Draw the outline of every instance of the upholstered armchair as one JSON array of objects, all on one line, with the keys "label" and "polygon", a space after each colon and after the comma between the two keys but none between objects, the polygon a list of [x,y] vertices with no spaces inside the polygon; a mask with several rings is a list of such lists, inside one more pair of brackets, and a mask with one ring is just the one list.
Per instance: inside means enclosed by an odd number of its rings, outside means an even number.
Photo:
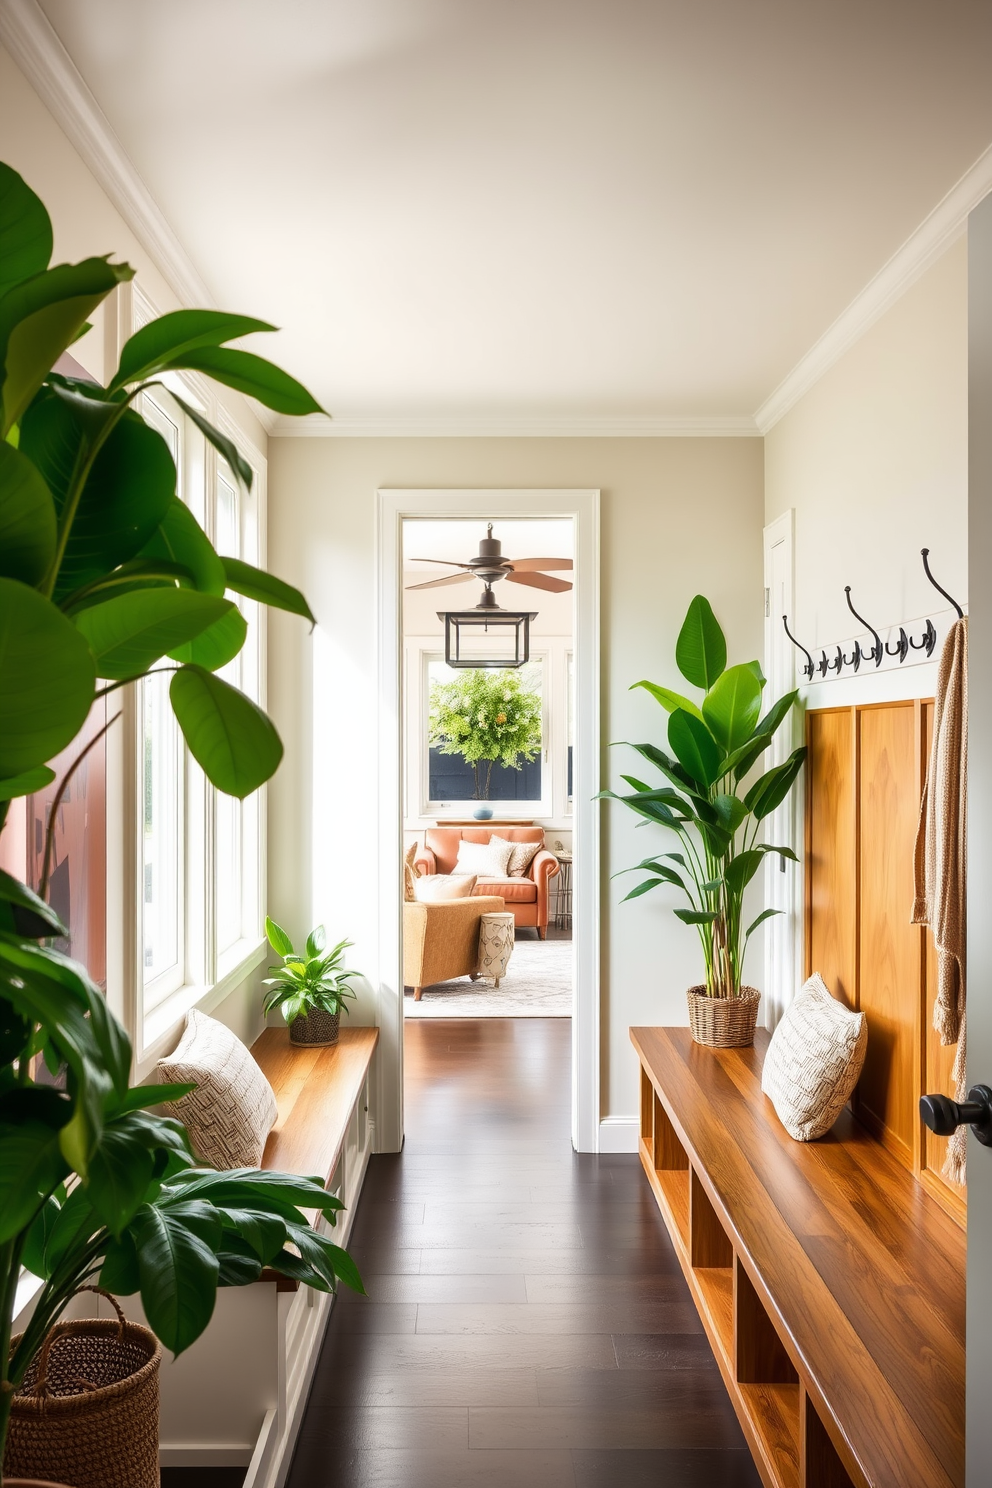
[{"label": "upholstered armchair", "polygon": [[465,975],[474,975],[477,967],[482,914],[502,912],[505,907],[501,897],[489,895],[430,903],[408,901],[404,903],[403,942],[404,984],[413,988],[415,1001],[420,1001],[424,987]]},{"label": "upholstered armchair", "polygon": [[559,871],[558,859],[544,847],[544,832],[542,827],[483,826],[478,828],[439,827],[427,828],[424,844],[414,861],[421,874],[449,874],[454,870],[460,840],[486,844],[493,835],[515,842],[535,842],[541,845],[523,877],[497,878],[479,877],[474,892],[476,896],[499,895],[505,902],[506,909],[514,914],[515,926],[536,927],[540,938],[545,939],[549,919],[550,881]]}]

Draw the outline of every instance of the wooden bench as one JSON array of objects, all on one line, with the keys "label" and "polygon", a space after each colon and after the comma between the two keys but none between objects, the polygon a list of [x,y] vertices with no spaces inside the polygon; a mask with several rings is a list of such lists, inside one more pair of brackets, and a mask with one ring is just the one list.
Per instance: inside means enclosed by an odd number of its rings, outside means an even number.
[{"label": "wooden bench", "polygon": [[[161,1462],[171,1466],[248,1467],[244,1488],[274,1488],[284,1480],[333,1298],[268,1271],[252,1287],[221,1289],[207,1333],[176,1361],[165,1358],[162,1373]],[[369,1080],[379,1029],[352,1026],[341,1030],[339,1044],[321,1049],[292,1046],[286,1028],[266,1028],[251,1050],[276,1093],[279,1115],[265,1146],[262,1167],[320,1177],[346,1206],[331,1233],[336,1243],[346,1245],[371,1148]]]},{"label": "wooden bench", "polygon": [[785,1132],[760,1089],[760,1072],[769,1035],[759,1030],[753,1050],[714,1050],[693,1044],[688,1028],[633,1028],[630,1035],[641,1064],[641,1159],[764,1484],[773,1488],[964,1488],[965,1236],[915,1179],[845,1112],[830,1135],[814,1143],[796,1143]]}]

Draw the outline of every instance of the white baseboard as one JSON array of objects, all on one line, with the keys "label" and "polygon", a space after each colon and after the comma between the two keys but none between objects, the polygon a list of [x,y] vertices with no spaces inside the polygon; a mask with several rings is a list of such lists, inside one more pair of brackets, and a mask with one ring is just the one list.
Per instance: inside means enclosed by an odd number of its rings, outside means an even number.
[{"label": "white baseboard", "polygon": [[600,1120],[599,1133],[599,1152],[606,1154],[636,1154],[638,1150],[639,1132],[639,1119],[635,1116],[609,1116]]}]

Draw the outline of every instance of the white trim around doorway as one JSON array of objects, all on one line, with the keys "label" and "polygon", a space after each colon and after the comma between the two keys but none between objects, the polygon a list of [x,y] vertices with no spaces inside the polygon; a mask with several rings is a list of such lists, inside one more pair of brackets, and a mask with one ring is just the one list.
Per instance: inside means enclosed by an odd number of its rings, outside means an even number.
[{"label": "white trim around doorway", "polygon": [[417,517],[543,518],[570,517],[575,523],[575,759],[573,833],[573,940],[575,951],[572,1056],[572,1143],[577,1151],[596,1152],[600,1143],[600,947],[599,943],[600,805],[595,798],[600,786],[600,657],[599,490],[381,489],[377,492],[376,529],[378,712],[378,794],[379,1012],[380,1040],[376,1100],[376,1150],[399,1151],[403,1137],[402,842],[402,522]]}]

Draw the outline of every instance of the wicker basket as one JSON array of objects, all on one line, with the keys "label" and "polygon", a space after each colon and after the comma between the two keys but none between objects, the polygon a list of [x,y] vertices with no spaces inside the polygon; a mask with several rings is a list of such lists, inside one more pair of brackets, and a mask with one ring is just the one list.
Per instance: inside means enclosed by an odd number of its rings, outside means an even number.
[{"label": "wicker basket", "polygon": [[752,987],[742,986],[740,996],[732,998],[718,998],[708,997],[702,985],[688,989],[687,996],[691,1031],[695,1042],[714,1048],[734,1048],[747,1047],[753,1044],[759,1002],[761,994]]},{"label": "wicker basket", "polygon": [[70,1485],[74,1488],[159,1488],[159,1371],[162,1351],[152,1331],[126,1320],[116,1300],[96,1287],[88,1287],[111,1300],[119,1320],[87,1319],[57,1323],[50,1331],[13,1400],[3,1473]]},{"label": "wicker basket", "polygon": [[299,1016],[289,1025],[291,1043],[298,1045],[319,1046],[337,1044],[339,1037],[340,1013],[330,1014],[320,1009],[314,1009],[308,1014]]}]

